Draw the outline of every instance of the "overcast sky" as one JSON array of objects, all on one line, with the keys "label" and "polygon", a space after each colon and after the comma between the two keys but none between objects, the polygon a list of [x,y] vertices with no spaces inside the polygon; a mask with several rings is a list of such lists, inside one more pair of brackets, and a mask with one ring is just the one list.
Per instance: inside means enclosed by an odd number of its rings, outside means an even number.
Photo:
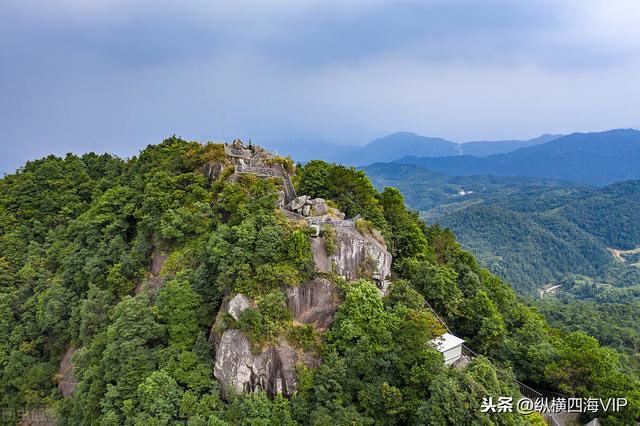
[{"label": "overcast sky", "polygon": [[105,151],[127,156],[172,134],[199,141],[221,137],[220,114],[224,115],[224,136],[266,140],[300,138],[359,144],[401,130],[459,141],[474,139],[527,138],[543,133],[560,133],[638,126],[640,122],[640,4],[637,0],[516,1],[336,0],[133,1],[122,0],[4,0],[0,17],[0,89],[1,163],[9,163],[50,153]]}]

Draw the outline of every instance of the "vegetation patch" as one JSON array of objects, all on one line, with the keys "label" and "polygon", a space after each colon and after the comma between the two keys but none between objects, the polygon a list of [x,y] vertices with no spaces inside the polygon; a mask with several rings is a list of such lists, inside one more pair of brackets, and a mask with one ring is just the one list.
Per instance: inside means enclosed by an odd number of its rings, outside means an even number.
[{"label": "vegetation patch", "polygon": [[336,232],[333,226],[324,224],[321,228],[321,234],[323,238],[326,252],[330,256],[337,254],[337,241]]}]

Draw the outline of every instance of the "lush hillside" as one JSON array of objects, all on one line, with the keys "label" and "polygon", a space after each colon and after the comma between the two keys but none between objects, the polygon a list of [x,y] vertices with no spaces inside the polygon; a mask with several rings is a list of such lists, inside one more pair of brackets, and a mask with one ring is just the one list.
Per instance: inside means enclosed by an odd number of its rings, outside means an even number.
[{"label": "lush hillside", "polygon": [[[620,261],[611,254],[610,248],[629,250],[640,246],[640,220],[637,212],[640,205],[640,181],[627,181],[600,188],[573,184],[569,182],[519,177],[471,176],[451,177],[416,166],[389,163],[369,166],[364,169],[377,187],[396,186],[406,195],[408,204],[421,211],[421,215],[429,222],[435,222],[451,228],[465,247],[476,255],[482,264],[512,283],[518,292],[535,294],[539,289],[564,282],[564,291],[573,291],[577,296],[622,302],[635,299],[640,293],[640,269],[635,267],[632,255]],[[590,280],[597,291],[586,292],[584,286],[572,286],[572,280]]]},{"label": "lush hillside", "polygon": [[400,159],[399,163],[420,165],[432,170],[452,175],[480,175],[489,174],[503,176],[526,176],[569,180],[597,185],[602,185],[619,181],[640,178],[640,131],[629,129],[619,129],[597,133],[576,133],[558,138],[546,143],[519,149],[509,153],[493,155],[483,158],[479,158],[467,155],[462,156],[435,158],[413,156]]},{"label": "lush hillside", "polygon": [[569,297],[560,297],[558,298],[532,299],[532,303],[536,305],[550,324],[568,331],[583,331],[597,338],[600,343],[633,354],[639,354],[640,348],[640,303],[597,303],[590,301],[574,300]]},{"label": "lush hillside", "polygon": [[[369,267],[372,259],[364,258],[355,280],[343,279],[335,272],[314,270],[318,240],[324,242],[323,252],[346,255],[336,229],[322,227],[322,241],[307,222],[276,207],[283,196],[282,180],[235,172],[221,145],[202,145],[171,138],[126,162],[107,155],[53,157],[29,163],[19,173],[0,179],[0,410],[15,423],[23,416],[43,415],[61,424],[144,425],[296,425],[399,425],[403,424],[508,425],[543,424],[540,416],[480,412],[482,398],[519,394],[514,377],[535,387],[585,397],[627,397],[630,405],[619,413],[595,413],[608,424],[626,425],[640,419],[640,382],[631,355],[600,347],[595,339],[583,333],[562,331],[549,327],[540,315],[517,299],[510,287],[478,264],[472,255],[462,250],[449,230],[427,225],[405,207],[401,192],[390,188],[378,193],[362,171],[312,161],[296,173],[297,191],[316,200],[322,196],[332,210],[362,216],[351,236],[392,255],[392,280],[384,298]],[[294,378],[281,376],[268,382],[270,393],[258,385],[264,377],[247,377],[252,386],[236,392],[216,379],[249,367],[240,361],[225,372],[225,359],[220,360],[220,332],[241,336],[247,344],[241,356],[255,361],[280,349],[304,361],[287,370]],[[327,329],[295,320],[287,298],[322,282],[336,291],[324,307],[334,311]],[[452,331],[480,354],[464,368],[448,368],[429,341],[443,332],[444,325],[426,305],[427,300]],[[294,171],[290,161],[275,157],[273,170]],[[276,385],[285,381],[297,384],[295,393]],[[270,364],[267,375],[285,366]]]}]

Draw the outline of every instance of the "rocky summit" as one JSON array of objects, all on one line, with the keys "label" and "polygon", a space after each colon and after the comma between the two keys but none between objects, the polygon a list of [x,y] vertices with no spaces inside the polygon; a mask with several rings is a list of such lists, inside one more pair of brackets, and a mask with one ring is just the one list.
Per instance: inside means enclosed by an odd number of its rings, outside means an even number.
[{"label": "rocky summit", "polygon": [[[328,205],[323,198],[313,198],[308,195],[298,195],[286,204],[285,192],[281,192],[277,203],[289,221],[302,223],[317,230],[307,236],[313,257],[314,272],[309,280],[286,288],[287,306],[294,321],[311,326],[320,331],[330,327],[336,308],[340,302],[340,294],[330,276],[336,276],[351,282],[361,278],[374,280],[383,296],[390,284],[392,258],[380,234],[370,230],[359,231],[357,225],[358,218],[344,220],[346,214]],[[242,294],[228,295],[209,337],[215,349],[215,364],[214,373],[225,389],[232,389],[236,392],[254,392],[262,389],[272,396],[276,394],[291,395],[297,390],[296,366],[299,362],[311,368],[320,362],[318,355],[294,350],[283,338],[263,347],[256,349],[242,330],[233,327],[223,320],[225,312],[237,322],[244,311],[257,303]],[[258,147],[246,148],[239,140],[224,149],[231,162],[235,162],[234,173],[252,174],[260,178],[272,178],[273,174],[265,172],[265,161],[273,159],[272,155]],[[285,181],[291,181],[291,173],[278,169],[277,177]]]}]

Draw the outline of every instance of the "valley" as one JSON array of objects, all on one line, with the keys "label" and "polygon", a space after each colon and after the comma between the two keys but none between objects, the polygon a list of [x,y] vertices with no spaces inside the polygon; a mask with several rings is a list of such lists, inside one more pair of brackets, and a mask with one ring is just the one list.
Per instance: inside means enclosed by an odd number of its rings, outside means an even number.
[{"label": "valley", "polygon": [[[563,291],[576,297],[619,302],[635,300],[640,289],[640,271],[632,265],[637,263],[635,247],[640,243],[640,220],[636,214],[640,201],[640,181],[621,182],[600,188],[566,181],[526,177],[472,176],[452,177],[428,170],[420,166],[390,163],[381,163],[363,167],[376,187],[395,186],[404,192],[408,205],[417,210],[426,221],[451,228],[464,246],[475,254],[484,265],[508,281],[522,294],[535,294],[547,283],[564,283]],[[626,250],[610,251],[610,246],[623,247]],[[592,280],[592,286],[574,284]],[[596,282],[606,283],[610,286],[595,286]],[[621,263],[620,258],[630,260]]]}]

